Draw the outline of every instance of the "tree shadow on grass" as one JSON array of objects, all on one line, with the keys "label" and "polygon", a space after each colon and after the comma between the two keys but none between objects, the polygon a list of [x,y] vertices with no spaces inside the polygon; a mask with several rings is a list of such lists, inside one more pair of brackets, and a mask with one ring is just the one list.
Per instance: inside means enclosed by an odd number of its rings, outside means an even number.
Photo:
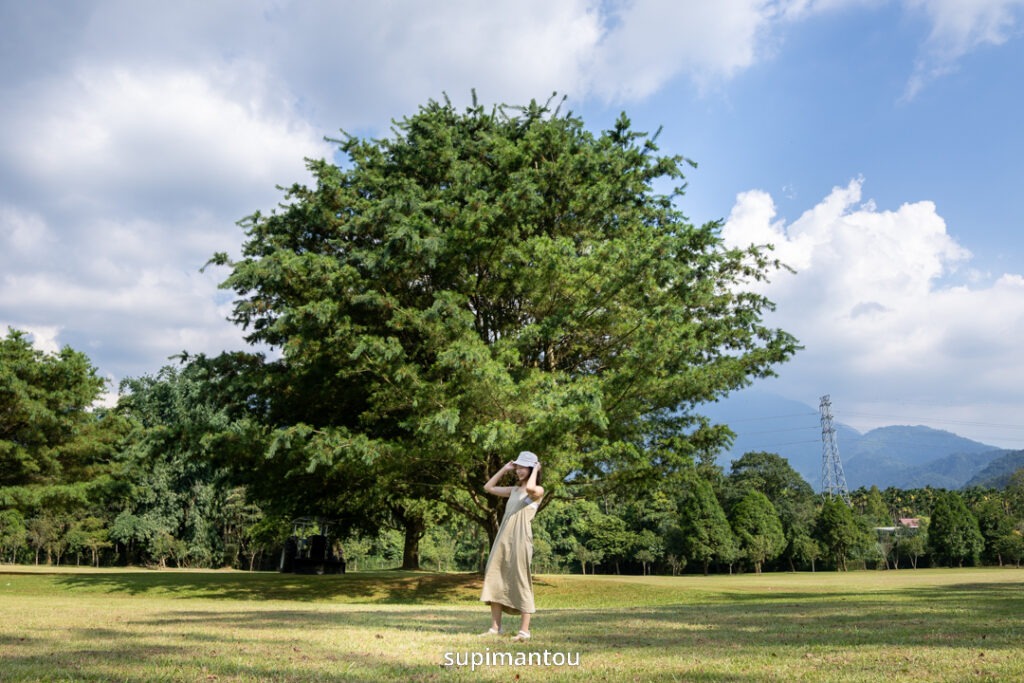
[{"label": "tree shadow on grass", "polygon": [[1024,584],[965,584],[939,587],[915,588],[865,595],[850,593],[763,595],[760,601],[748,595],[729,594],[712,602],[609,610],[562,610],[546,616],[543,621],[552,632],[569,633],[598,648],[644,647],[654,649],[689,646],[720,651],[743,647],[759,649],[781,646],[808,648],[848,647],[862,645],[924,647],[946,646],[950,647],[983,646],[988,649],[1023,649],[1020,635],[1024,633]]},{"label": "tree shadow on grass", "polygon": [[[218,658],[218,652],[190,643],[160,646],[108,640],[70,651],[15,654],[4,657],[1,679],[5,682],[51,680],[96,681],[127,680],[194,681],[324,681],[328,682],[415,681],[436,680],[440,665],[434,662],[411,664],[379,652],[342,651],[338,652],[307,652],[295,647],[268,654],[253,647],[251,657]],[[93,634],[85,633],[79,636],[87,640]],[[220,642],[221,647],[240,644]]]},{"label": "tree shadow on grass", "polygon": [[477,600],[482,586],[482,578],[476,573],[379,572],[316,576],[272,573],[210,572],[155,572],[103,572],[83,574],[54,574],[54,582],[61,587],[89,592],[124,593],[131,595],[164,595],[182,598],[240,600],[281,600],[305,602],[324,601],[381,604],[436,604],[467,603]]}]

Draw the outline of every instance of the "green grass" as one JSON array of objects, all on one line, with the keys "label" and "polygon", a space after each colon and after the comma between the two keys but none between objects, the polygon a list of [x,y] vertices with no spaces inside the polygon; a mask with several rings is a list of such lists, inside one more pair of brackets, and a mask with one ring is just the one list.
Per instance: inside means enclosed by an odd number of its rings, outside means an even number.
[{"label": "green grass", "polygon": [[[469,574],[379,572],[320,577],[232,572],[50,569],[0,566],[0,681],[228,681],[529,680],[646,681],[945,681],[1024,680],[1024,569],[980,569],[688,577],[538,576],[535,581],[538,612],[529,644],[476,636],[487,627],[488,609],[477,601],[481,579]],[[497,653],[541,657],[544,651],[578,657],[579,666],[444,666],[446,652],[453,660]],[[513,633],[518,619],[505,624]]]}]

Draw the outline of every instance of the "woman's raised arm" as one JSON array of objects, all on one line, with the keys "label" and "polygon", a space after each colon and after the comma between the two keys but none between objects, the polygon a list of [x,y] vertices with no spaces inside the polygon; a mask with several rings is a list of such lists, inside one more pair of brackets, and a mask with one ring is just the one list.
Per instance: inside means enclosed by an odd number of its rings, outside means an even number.
[{"label": "woman's raised arm", "polygon": [[489,494],[508,498],[515,487],[497,486],[497,484],[507,471],[513,469],[513,462],[508,462],[491,477],[484,485],[484,490]]}]

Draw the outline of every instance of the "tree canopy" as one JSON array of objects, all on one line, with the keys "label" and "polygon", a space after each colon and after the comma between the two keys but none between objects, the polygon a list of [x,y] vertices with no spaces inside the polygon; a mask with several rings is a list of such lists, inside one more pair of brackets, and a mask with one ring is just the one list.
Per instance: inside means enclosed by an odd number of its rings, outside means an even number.
[{"label": "tree canopy", "polygon": [[[310,466],[332,469],[348,458],[379,468],[396,482],[417,482],[403,496],[435,495],[489,529],[496,529],[498,505],[477,493],[486,476],[524,447],[540,452],[546,475],[557,480],[590,466],[606,473],[613,462],[639,462],[658,435],[703,429],[695,408],[770,372],[798,349],[794,337],[761,322],[771,303],[746,287],[779,266],[763,248],[726,249],[717,222],[693,227],[675,204],[682,192],[684,157],[660,155],[654,137],[633,130],[624,114],[611,129],[594,135],[577,116],[535,101],[524,107],[470,107],[459,113],[450,102],[430,102],[394,125],[392,138],[366,139],[346,135],[338,142],[345,161],[308,160],[314,183],[289,188],[279,211],[246,219],[243,257],[234,261],[219,253],[211,262],[231,267],[224,285],[238,294],[232,319],[246,329],[249,341],[280,347],[292,381],[278,398],[302,407],[291,412],[295,424],[308,425]],[[654,188],[678,185],[663,195]]]}]

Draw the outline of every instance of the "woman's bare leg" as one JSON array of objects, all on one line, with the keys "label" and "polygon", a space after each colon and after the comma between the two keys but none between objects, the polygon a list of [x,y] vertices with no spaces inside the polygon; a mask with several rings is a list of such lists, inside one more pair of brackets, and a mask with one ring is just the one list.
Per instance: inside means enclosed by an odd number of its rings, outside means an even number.
[{"label": "woman's bare leg", "polygon": [[490,603],[491,611],[491,630],[500,631],[502,619],[502,606],[497,603]]},{"label": "woman's bare leg", "polygon": [[523,612],[521,616],[521,623],[520,630],[528,634],[530,633],[530,628],[531,614],[529,613]]}]

